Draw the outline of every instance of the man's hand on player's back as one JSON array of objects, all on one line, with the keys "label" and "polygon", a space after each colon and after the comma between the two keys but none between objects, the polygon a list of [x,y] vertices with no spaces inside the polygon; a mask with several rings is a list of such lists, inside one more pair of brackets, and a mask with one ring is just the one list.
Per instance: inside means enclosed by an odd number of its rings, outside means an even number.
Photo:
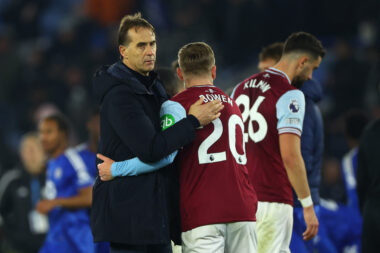
[{"label": "man's hand on player's back", "polygon": [[220,112],[224,107],[224,106],[220,100],[214,100],[207,103],[203,104],[203,98],[199,98],[190,108],[188,114],[190,114],[196,117],[200,123],[201,126],[204,126],[208,124],[214,120],[220,117],[221,113]]}]

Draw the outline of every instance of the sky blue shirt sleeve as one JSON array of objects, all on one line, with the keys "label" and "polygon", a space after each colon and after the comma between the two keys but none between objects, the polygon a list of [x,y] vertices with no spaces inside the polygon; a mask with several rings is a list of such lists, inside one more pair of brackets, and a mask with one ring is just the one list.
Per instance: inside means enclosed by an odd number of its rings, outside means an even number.
[{"label": "sky blue shirt sleeve", "polygon": [[[159,169],[166,166],[174,161],[177,151],[176,151],[157,162],[153,163],[143,163],[140,159],[136,157],[131,159],[119,162],[114,162],[111,167],[111,173],[113,177],[122,176],[136,176],[145,173],[151,172]],[[163,131],[177,122],[186,117],[186,110],[177,102],[172,101],[168,100],[162,104],[160,112],[161,122],[161,128]]]},{"label": "sky blue shirt sleeve", "polygon": [[278,121],[277,126],[278,132],[279,134],[286,133],[292,133],[301,136],[305,111],[305,101],[304,94],[299,90],[290,90],[282,95],[278,100],[276,104],[276,112]]}]

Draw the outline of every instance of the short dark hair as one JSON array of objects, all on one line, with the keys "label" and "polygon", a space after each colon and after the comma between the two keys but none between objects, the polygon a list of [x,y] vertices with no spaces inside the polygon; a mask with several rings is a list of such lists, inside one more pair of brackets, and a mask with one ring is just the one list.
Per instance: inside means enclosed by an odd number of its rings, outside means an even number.
[{"label": "short dark hair", "polygon": [[309,53],[312,57],[316,59],[319,56],[323,58],[326,52],[322,44],[316,37],[309,33],[303,32],[295,32],[297,33],[292,33],[287,39],[285,42],[284,47],[283,54],[287,54],[293,52],[299,51]]},{"label": "short dark hair", "polygon": [[262,61],[268,59],[273,59],[277,62],[279,61],[281,57],[283,52],[284,44],[283,42],[276,42],[262,48],[261,52],[259,54],[259,60]]},{"label": "short dark hair", "polygon": [[132,15],[127,15],[123,17],[120,23],[119,29],[118,32],[118,44],[121,45],[128,45],[129,41],[128,33],[129,29],[134,28],[146,28],[151,29],[153,33],[154,32],[154,28],[146,19],[142,18],[141,13],[139,12]]},{"label": "short dark hair", "polygon": [[69,134],[70,129],[68,121],[66,117],[62,114],[53,114],[44,118],[43,121],[52,121],[56,122],[57,125],[59,130],[63,132],[68,136]]},{"label": "short dark hair", "polygon": [[195,75],[199,75],[206,74],[211,71],[212,66],[215,65],[215,60],[214,53],[210,46],[203,42],[194,42],[185,45],[179,50],[178,54],[178,58],[179,66],[183,73],[188,74]]},{"label": "short dark hair", "polygon": [[344,119],[344,132],[346,136],[353,139],[358,140],[360,139],[361,135],[369,121],[369,116],[368,118],[367,114],[360,110],[356,109],[352,109],[345,114]]}]

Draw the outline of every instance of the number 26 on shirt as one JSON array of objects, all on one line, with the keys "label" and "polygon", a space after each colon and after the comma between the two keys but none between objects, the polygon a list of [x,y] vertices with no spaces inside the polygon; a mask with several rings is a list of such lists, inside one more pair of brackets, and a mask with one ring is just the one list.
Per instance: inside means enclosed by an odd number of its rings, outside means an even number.
[{"label": "number 26 on shirt", "polygon": [[[258,110],[258,109],[261,104],[266,98],[263,96],[258,96],[257,100],[253,104],[251,108],[249,108],[250,100],[249,96],[242,94],[235,101],[238,106],[243,105],[244,108],[242,114],[243,121],[245,122],[249,119],[248,126],[248,133],[244,133],[244,141],[247,142],[249,137],[253,142],[257,143],[263,140],[266,135],[268,130],[268,126],[266,121],[264,117]],[[253,124],[254,120],[258,125],[258,130],[254,132]]]}]

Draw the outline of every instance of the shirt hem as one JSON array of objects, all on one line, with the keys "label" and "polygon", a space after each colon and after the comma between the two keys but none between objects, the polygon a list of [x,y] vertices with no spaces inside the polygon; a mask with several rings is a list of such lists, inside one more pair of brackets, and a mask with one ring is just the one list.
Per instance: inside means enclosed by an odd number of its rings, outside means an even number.
[{"label": "shirt hem", "polygon": [[238,218],[230,219],[232,218],[224,219],[219,219],[211,221],[200,221],[192,223],[195,225],[186,225],[188,226],[183,225],[182,228],[182,232],[186,232],[195,228],[202,226],[208,225],[225,223],[240,222],[248,221],[256,222],[256,217],[248,217],[244,218]]}]

